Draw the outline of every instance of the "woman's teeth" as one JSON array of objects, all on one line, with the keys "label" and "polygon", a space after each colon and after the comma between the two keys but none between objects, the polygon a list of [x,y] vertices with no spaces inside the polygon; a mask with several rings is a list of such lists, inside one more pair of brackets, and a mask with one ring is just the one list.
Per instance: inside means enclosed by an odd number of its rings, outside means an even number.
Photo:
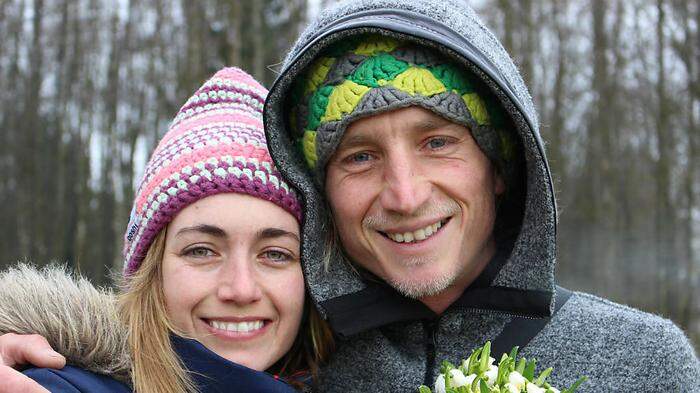
[{"label": "woman's teeth", "polygon": [[208,324],[216,329],[234,332],[242,332],[244,333],[254,331],[262,328],[265,323],[261,320],[256,321],[240,322],[228,322],[209,320]]},{"label": "woman's teeth", "polygon": [[441,227],[445,223],[442,221],[438,222],[412,232],[396,233],[390,233],[386,232],[387,237],[396,242],[401,243],[410,243],[424,240],[430,237],[436,233]]}]

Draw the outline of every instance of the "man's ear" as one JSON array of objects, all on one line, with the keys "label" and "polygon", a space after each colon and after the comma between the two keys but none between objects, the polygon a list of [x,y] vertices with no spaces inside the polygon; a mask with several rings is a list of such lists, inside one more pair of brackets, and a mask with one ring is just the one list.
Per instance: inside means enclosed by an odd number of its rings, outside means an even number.
[{"label": "man's ear", "polygon": [[506,190],[505,182],[504,182],[502,177],[497,169],[494,169],[494,179],[495,183],[494,186],[495,195],[497,196],[501,196]]}]

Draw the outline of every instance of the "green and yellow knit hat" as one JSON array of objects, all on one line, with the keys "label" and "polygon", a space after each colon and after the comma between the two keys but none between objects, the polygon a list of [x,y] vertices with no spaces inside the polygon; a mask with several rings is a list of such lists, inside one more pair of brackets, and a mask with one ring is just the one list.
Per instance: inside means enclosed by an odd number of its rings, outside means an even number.
[{"label": "green and yellow knit hat", "polygon": [[454,122],[468,127],[480,148],[505,176],[514,153],[513,137],[506,129],[500,107],[494,99],[485,99],[483,94],[477,93],[475,79],[462,67],[458,66],[426,47],[385,36],[372,34],[352,37],[325,50],[309,67],[295,83],[292,90],[290,120],[293,133],[309,166],[322,183],[325,166],[337,147],[347,126],[359,118],[408,106],[417,105],[432,111]]}]

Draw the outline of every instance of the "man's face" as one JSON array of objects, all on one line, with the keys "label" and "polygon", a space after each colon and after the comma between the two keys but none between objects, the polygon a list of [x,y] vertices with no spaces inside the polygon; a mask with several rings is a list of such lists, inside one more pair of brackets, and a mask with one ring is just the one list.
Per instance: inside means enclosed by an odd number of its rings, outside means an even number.
[{"label": "man's face", "polygon": [[466,127],[453,123],[427,110],[417,107],[408,107],[357,120],[348,127],[337,150],[327,165],[326,191],[343,246],[353,261],[377,275],[408,296],[418,298],[439,295],[448,288],[456,288],[460,292],[474,280],[493,256],[495,245],[492,234],[495,216],[495,197],[504,191],[504,184],[476,143]]}]

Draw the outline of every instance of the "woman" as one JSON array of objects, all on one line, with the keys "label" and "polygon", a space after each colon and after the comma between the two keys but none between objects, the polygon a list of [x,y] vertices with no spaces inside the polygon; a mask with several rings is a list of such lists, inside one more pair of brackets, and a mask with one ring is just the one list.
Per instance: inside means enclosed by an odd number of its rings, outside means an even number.
[{"label": "woman", "polygon": [[[301,206],[295,194],[280,177],[268,153],[263,132],[261,114],[266,90],[241,70],[228,68],[220,71],[200,88],[183,106],[151,157],[136,196],[125,239],[125,258],[124,281],[116,312],[125,327],[130,357],[130,388],[115,380],[79,368],[69,367],[63,370],[31,369],[24,372],[52,391],[135,392],[289,391],[308,382],[332,344],[330,331],[305,299],[303,277],[300,262],[300,234]],[[59,353],[70,352],[58,340],[51,343]],[[115,332],[102,332],[96,327],[97,342],[102,334],[112,338]],[[23,331],[2,326],[1,331]],[[277,375],[280,379],[272,377],[264,371]]]}]

